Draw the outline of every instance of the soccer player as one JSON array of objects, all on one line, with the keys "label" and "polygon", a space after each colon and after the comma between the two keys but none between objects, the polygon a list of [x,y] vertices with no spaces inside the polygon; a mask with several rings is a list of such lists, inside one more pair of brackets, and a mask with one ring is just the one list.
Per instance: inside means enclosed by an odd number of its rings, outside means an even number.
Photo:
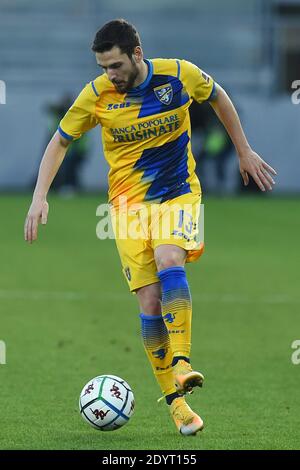
[{"label": "soccer player", "polygon": [[[185,435],[195,434],[203,428],[203,420],[186,404],[185,395],[197,386],[202,386],[204,378],[202,374],[192,369],[190,362],[192,303],[184,263],[196,260],[202,254],[203,244],[198,243],[198,218],[202,189],[195,173],[195,162],[191,151],[189,107],[193,100],[199,103],[208,101],[227,130],[236,149],[243,181],[247,186],[250,175],[262,191],[272,190],[274,170],[252,150],[245,136],[237,113],[228,95],[210,76],[189,61],[174,59],[144,59],[139,35],[134,26],[121,18],[107,23],[97,32],[92,47],[98,64],[105,72],[86,85],[60,123],[43,156],[32,202],[25,223],[25,239],[30,243],[37,239],[38,224],[47,222],[48,208],[47,193],[71,142],[95,126],[101,125],[104,153],[110,167],[109,178],[109,197],[116,236],[116,242],[122,265],[130,290],[136,294],[139,303],[143,344],[178,431]],[[119,237],[122,203],[125,198],[128,209],[125,213],[126,221],[144,231],[144,237]]]}]

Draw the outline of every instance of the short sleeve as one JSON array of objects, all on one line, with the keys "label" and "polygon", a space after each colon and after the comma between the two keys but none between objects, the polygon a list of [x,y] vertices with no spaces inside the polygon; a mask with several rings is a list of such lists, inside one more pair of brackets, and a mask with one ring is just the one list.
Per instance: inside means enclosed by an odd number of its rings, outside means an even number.
[{"label": "short sleeve", "polygon": [[211,76],[207,74],[191,62],[184,60],[180,60],[180,78],[190,97],[199,103],[212,99],[214,95],[215,91],[215,83]]},{"label": "short sleeve", "polygon": [[81,137],[81,135],[93,128],[99,123],[95,114],[96,104],[99,99],[99,94],[95,87],[94,82],[89,82],[81,92],[73,104],[69,109],[59,124],[58,130],[63,137],[69,140],[77,139]]}]

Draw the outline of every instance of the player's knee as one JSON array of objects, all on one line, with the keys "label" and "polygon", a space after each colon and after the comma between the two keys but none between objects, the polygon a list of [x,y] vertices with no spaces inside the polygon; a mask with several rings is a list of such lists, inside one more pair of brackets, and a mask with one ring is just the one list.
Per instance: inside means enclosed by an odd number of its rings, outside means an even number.
[{"label": "player's knee", "polygon": [[165,254],[161,254],[157,257],[156,262],[158,270],[159,271],[170,268],[171,267],[179,266],[183,266],[184,265],[185,257],[182,253],[176,250],[172,250],[174,251],[169,251]]}]

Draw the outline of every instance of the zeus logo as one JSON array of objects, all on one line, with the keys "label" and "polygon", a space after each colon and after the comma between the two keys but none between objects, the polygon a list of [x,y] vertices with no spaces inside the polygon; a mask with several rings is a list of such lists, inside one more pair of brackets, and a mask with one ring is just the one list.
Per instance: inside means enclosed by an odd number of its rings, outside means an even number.
[{"label": "zeus logo", "polygon": [[128,107],[132,104],[129,102],[123,102],[125,103],[115,104],[112,103],[108,104],[108,105],[106,109],[109,110],[117,109],[122,108]]},{"label": "zeus logo", "polygon": [[296,89],[296,90],[292,95],[291,99],[293,104],[299,104],[300,102],[300,80],[295,80],[292,84],[292,89]]},{"label": "zeus logo", "polygon": [[6,85],[4,81],[0,80],[0,104],[6,104]]}]

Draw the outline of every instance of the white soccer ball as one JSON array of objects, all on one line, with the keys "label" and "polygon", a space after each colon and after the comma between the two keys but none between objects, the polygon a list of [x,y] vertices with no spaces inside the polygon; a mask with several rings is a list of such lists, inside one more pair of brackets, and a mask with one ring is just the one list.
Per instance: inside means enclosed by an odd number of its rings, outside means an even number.
[{"label": "white soccer ball", "polygon": [[135,405],[133,392],[127,382],[118,376],[110,375],[102,375],[96,377],[88,382],[82,390],[79,400],[79,407],[80,413],[84,420],[88,422],[93,427],[102,431],[110,431],[118,429],[127,423],[133,414]]}]

